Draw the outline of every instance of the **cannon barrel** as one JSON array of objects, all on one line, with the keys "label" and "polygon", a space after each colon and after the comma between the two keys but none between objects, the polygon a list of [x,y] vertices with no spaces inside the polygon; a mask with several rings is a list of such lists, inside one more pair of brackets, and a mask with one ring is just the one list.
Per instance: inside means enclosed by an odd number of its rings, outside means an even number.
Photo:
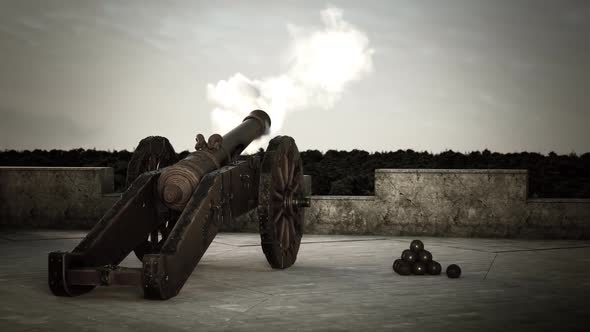
[{"label": "cannon barrel", "polygon": [[223,136],[216,134],[212,135],[206,143],[202,134],[197,135],[196,151],[177,163],[164,169],[159,178],[157,188],[160,199],[167,207],[179,211],[183,210],[203,176],[210,172],[225,166],[241,153],[251,142],[268,132],[271,124],[271,120],[267,113],[261,110],[254,110],[245,118],[241,124]]}]

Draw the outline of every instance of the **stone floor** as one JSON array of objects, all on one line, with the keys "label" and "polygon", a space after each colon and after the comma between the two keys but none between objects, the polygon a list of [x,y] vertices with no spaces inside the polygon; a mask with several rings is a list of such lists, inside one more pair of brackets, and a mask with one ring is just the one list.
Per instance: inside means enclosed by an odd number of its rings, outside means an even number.
[{"label": "stone floor", "polygon": [[[0,231],[0,331],[159,331],[235,331],[386,331],[545,330],[549,331],[586,330],[590,320],[590,241],[539,241],[487,239],[421,238],[443,267],[455,262],[463,268],[461,279],[449,279],[445,276],[399,276],[391,271],[391,263],[409,244],[412,238],[351,236],[305,236],[297,263],[286,271],[270,270],[260,248],[258,234],[219,234],[179,295],[165,302],[144,300],[140,289],[129,287],[100,288],[78,298],[57,298],[48,291],[46,271],[47,252],[57,250],[71,250],[85,234],[81,232],[41,231]],[[122,265],[139,267],[139,261],[130,255]]]}]

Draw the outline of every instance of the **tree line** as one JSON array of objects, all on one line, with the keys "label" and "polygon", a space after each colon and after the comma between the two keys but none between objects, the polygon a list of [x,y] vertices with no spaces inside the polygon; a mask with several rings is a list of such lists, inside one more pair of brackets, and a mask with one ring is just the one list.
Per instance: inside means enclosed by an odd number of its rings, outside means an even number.
[{"label": "tree line", "polygon": [[[301,151],[304,173],[312,176],[312,194],[317,195],[374,195],[374,169],[386,168],[477,169],[525,169],[529,171],[529,197],[590,198],[590,153],[561,155],[552,152],[547,155],[526,152],[516,153],[498,153],[487,150],[472,152],[467,154],[450,151],[435,154],[410,150],[370,153],[362,150],[342,151],[330,150],[324,153],[317,150]],[[74,149],[69,151],[59,150],[26,150],[22,151],[8,150],[0,151],[0,166],[38,166],[113,167],[115,176],[115,188],[119,191],[124,190],[127,165],[133,153],[126,150],[116,151],[104,151],[92,149]],[[184,158],[189,151],[179,152],[179,158]]]}]

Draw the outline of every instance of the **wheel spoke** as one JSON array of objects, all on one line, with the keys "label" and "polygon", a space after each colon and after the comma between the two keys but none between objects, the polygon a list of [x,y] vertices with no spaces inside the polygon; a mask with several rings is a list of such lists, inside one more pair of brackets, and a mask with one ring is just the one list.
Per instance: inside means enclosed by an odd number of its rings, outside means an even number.
[{"label": "wheel spoke", "polygon": [[159,230],[162,237],[162,239],[168,238],[167,237],[169,233],[169,227],[170,221],[166,221]]},{"label": "wheel spoke", "polygon": [[283,198],[283,197],[282,193],[279,192],[275,190],[273,190],[273,197],[278,199],[278,200],[282,202]]},{"label": "wheel spoke", "polygon": [[295,228],[295,218],[293,217],[289,217],[289,224],[291,232],[293,236],[294,239],[298,234]]},{"label": "wheel spoke", "polygon": [[285,229],[284,236],[285,236],[284,239],[285,239],[283,249],[288,249],[290,244],[290,230],[288,229],[288,225],[289,221],[287,217],[283,218],[283,225]]},{"label": "wheel spoke", "polygon": [[290,187],[292,185],[294,178],[295,168],[296,168],[294,164],[292,166],[291,164],[290,172],[288,178],[288,186]]},{"label": "wheel spoke", "polygon": [[296,181],[292,189],[290,189],[294,192],[296,192],[298,190],[300,183],[299,181]]},{"label": "wheel spoke", "polygon": [[152,246],[152,248],[155,248],[158,242],[158,230],[154,230],[156,231],[152,231],[150,235],[150,242]]},{"label": "wheel spoke", "polygon": [[279,190],[283,191],[285,188],[285,181],[283,176],[281,167],[280,167],[276,169],[278,174],[279,186]]},{"label": "wheel spoke", "polygon": [[[285,184],[287,187],[289,184],[288,179],[289,175],[288,156],[286,155],[284,155],[282,159],[282,169],[284,178],[287,182]],[[285,189],[285,187],[282,188]]]},{"label": "wheel spoke", "polygon": [[288,231],[286,228],[285,218],[284,217],[279,220],[281,220],[280,231],[279,240],[281,244],[281,247],[285,248],[284,247],[284,239],[286,235],[284,234],[288,232]]},{"label": "wheel spoke", "polygon": [[282,217],[283,213],[283,212],[282,208],[276,215],[274,219],[273,220],[273,224],[276,225],[281,217]]}]

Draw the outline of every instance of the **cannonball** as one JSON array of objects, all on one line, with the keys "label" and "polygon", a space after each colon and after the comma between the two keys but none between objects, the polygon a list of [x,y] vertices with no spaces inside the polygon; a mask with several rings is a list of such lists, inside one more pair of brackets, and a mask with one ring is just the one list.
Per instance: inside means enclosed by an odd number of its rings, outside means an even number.
[{"label": "cannonball", "polygon": [[410,245],[410,250],[416,253],[420,252],[420,251],[424,250],[424,245],[422,241],[418,240],[413,240]]},{"label": "cannonball", "polygon": [[394,271],[398,268],[397,267],[402,260],[401,259],[398,259],[394,260],[394,261],[392,266]]},{"label": "cannonball", "polygon": [[403,251],[402,256],[403,261],[410,263],[410,264],[415,262],[417,260],[417,256],[416,253],[415,253],[410,250],[407,249]]},{"label": "cannonball", "polygon": [[418,254],[417,257],[417,261],[427,263],[432,260],[432,255],[429,251],[425,250],[421,250]]},{"label": "cannonball", "polygon": [[441,264],[435,261],[431,261],[426,264],[426,269],[428,274],[433,275],[440,275],[442,269]]},{"label": "cannonball", "polygon": [[410,275],[411,273],[412,268],[411,264],[410,264],[406,262],[402,261],[398,263],[397,267],[396,272],[401,275]]},{"label": "cannonball", "polygon": [[459,266],[455,264],[452,264],[448,266],[446,270],[446,273],[449,278],[459,278],[461,274],[461,270]]},{"label": "cannonball", "polygon": [[412,273],[415,275],[424,275],[426,272],[426,265],[422,262],[415,262],[412,266]]},{"label": "cannonball", "polygon": [[410,252],[412,250],[406,249],[402,251],[401,257],[403,260],[403,258],[406,253],[406,252]]}]

